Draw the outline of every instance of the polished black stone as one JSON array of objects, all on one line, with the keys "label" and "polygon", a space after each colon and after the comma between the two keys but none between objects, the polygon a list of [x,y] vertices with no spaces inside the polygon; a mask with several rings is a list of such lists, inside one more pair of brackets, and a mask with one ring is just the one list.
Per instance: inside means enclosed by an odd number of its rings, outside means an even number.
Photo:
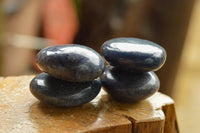
[{"label": "polished black stone", "polygon": [[46,73],[42,73],[38,75],[31,81],[30,86],[30,90],[33,95],[42,102],[56,106],[67,107],[71,107],[81,105],[86,103],[90,101],[95,98],[98,94],[101,88],[101,83],[99,79],[94,79],[93,81],[89,82],[84,82],[80,83],[74,82],[70,82],[63,80],[57,79],[51,76],[50,76]]},{"label": "polished black stone", "polygon": [[117,38],[106,41],[102,46],[101,51],[101,52],[105,59],[112,65],[121,69],[127,70],[130,71],[137,71],[135,72],[142,71],[155,71],[162,67],[166,59],[166,53],[164,49],[164,48],[153,42],[141,39],[135,38]]},{"label": "polished black stone", "polygon": [[76,82],[80,82],[91,81],[96,78],[100,76],[104,70],[105,66],[105,63],[101,56],[95,51],[92,49],[88,47],[76,44],[70,44],[68,45],[63,45],[48,47],[41,50],[37,55],[36,60],[38,65],[41,70],[57,78],[69,81]]},{"label": "polished black stone", "polygon": [[158,78],[155,73],[151,71],[152,72],[133,73],[122,71],[110,66],[107,66],[104,72],[101,77],[102,85],[107,92],[114,98],[119,101],[129,102],[133,102],[142,100],[152,95],[159,89],[160,83]]}]

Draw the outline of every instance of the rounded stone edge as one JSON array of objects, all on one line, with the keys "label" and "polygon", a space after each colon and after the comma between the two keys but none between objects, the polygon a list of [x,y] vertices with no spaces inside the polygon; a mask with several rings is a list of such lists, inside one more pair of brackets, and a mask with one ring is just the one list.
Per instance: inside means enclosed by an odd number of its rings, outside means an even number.
[{"label": "rounded stone edge", "polygon": [[[145,73],[150,73],[155,79],[156,82],[157,80],[157,85],[155,86],[157,86],[153,91],[152,93],[142,97],[139,99],[126,99],[125,96],[117,97],[115,95],[111,94],[111,90],[110,92],[109,89],[105,87],[104,82],[102,79],[102,77],[99,79],[101,79],[102,87],[112,98],[119,102],[132,103],[141,101],[146,99],[150,97],[156,93],[160,88],[160,81],[158,77],[155,72],[151,71],[147,72],[142,72]],[[113,66],[108,65],[107,67],[109,68],[113,68]],[[105,74],[101,75],[104,76],[104,75]]]},{"label": "rounded stone edge", "polygon": [[[95,92],[96,94],[91,97],[86,101],[82,102],[84,103],[80,103],[73,105],[66,105],[66,104],[62,102],[63,103],[59,103],[59,101],[55,99],[52,103],[52,100],[50,100],[50,97],[46,97],[45,99],[48,99],[46,100],[42,99],[44,98],[44,95],[38,94],[40,93],[35,92],[31,86],[32,83],[35,79],[37,75],[30,81],[29,87],[29,91],[30,89],[31,94],[41,102],[46,104],[49,105],[57,107],[67,107],[65,108],[80,106],[84,104],[88,103],[94,99],[99,93],[101,89],[102,83],[101,85],[101,80],[98,78],[94,79],[93,81],[97,82],[96,83],[95,87],[96,86],[98,87],[94,88],[97,90]],[[84,97],[80,98],[83,100],[84,100]],[[90,91],[91,93],[94,89],[92,91]]]},{"label": "rounded stone edge", "polygon": [[[166,62],[167,57],[167,53],[165,49],[165,48],[158,44],[152,41],[140,38],[132,37],[120,37],[116,38],[113,38],[106,41],[102,44],[100,49],[100,53],[106,62],[111,65],[107,60],[104,55],[103,49],[104,45],[105,45],[115,40],[122,39],[132,39],[141,40],[151,44],[155,45],[160,48],[161,48],[164,54],[164,58],[162,62],[164,62],[160,65],[155,69],[144,70],[144,71],[139,70],[135,69],[137,70],[129,70],[132,72],[136,71],[135,72],[137,73],[137,71],[142,72],[156,71],[162,68],[163,66]],[[119,69],[125,70],[127,69],[122,68],[118,66]]]},{"label": "rounded stone edge", "polygon": [[[104,59],[103,58],[98,52],[91,48],[87,46],[79,44],[64,44],[62,45],[58,45],[61,46],[72,46],[76,45],[74,46],[79,46],[90,50],[96,54],[98,56],[102,63],[102,70],[98,70],[98,73],[100,73],[96,76],[89,79],[84,78],[74,79],[71,80],[71,79],[58,75],[52,74],[52,72],[48,72],[50,71],[54,71],[53,73],[56,73],[56,70],[44,70],[42,66],[42,64],[41,66],[38,60],[40,59],[38,59],[42,51],[52,47],[57,47],[55,46],[49,46],[42,49],[37,53],[36,58],[37,67],[38,67],[40,71],[47,73],[52,76],[59,79],[68,81],[73,82],[87,82],[95,79],[101,76],[103,73],[105,69],[106,64]],[[50,69],[49,67],[48,69]]]}]

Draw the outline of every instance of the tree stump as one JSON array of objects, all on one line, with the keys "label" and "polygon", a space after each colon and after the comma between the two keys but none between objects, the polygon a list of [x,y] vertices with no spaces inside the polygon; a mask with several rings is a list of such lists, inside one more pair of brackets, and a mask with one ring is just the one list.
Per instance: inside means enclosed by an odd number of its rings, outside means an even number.
[{"label": "tree stump", "polygon": [[152,96],[147,99],[140,102],[129,104],[131,103],[121,103],[117,102],[108,96],[106,92],[102,89],[99,95],[91,102],[81,106],[70,108],[58,108],[43,104],[33,97],[29,90],[29,84],[33,76],[17,76],[15,77],[5,77],[0,78],[0,124],[0,132],[3,133],[7,132],[11,133],[13,132],[18,133],[25,133],[29,132],[34,133],[34,132],[47,133],[65,132],[70,133],[77,132],[98,133],[102,132],[117,133],[173,133],[179,133],[176,117],[174,105],[174,101],[169,97],[163,94],[158,92]]}]

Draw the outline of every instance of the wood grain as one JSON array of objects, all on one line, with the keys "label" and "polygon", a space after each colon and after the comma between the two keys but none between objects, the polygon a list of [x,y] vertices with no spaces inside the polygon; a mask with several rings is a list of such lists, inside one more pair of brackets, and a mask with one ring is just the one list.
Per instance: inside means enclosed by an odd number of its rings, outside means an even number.
[{"label": "wood grain", "polygon": [[143,101],[136,103],[120,103],[115,101],[107,95],[105,91],[102,90],[98,96],[91,102],[81,106],[72,108],[57,108],[40,103],[35,97],[33,97],[29,90],[29,83],[33,76],[19,76],[17,77],[7,77],[0,80],[0,125],[0,132],[3,133],[7,132],[12,133],[12,132],[16,133],[37,132],[45,133],[66,132],[70,133],[74,132],[101,133],[99,132],[120,133],[127,133],[131,132],[138,133],[177,133],[178,131],[174,106],[173,100],[167,96],[160,93],[159,92],[147,99]]}]

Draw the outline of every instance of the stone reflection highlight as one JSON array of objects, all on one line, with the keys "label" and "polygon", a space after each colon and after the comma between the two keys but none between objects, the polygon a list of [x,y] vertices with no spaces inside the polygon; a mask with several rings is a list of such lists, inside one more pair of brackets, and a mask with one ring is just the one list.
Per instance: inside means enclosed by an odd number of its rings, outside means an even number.
[{"label": "stone reflection highlight", "polygon": [[166,59],[166,53],[164,49],[164,48],[153,42],[141,39],[135,38],[116,38],[107,41],[103,44],[101,48],[101,52],[103,56],[108,62],[111,65],[119,68],[122,69],[134,72],[154,71],[155,71],[161,68],[164,63]]},{"label": "stone reflection highlight", "polygon": [[101,56],[97,52],[90,48],[82,45],[74,44],[69,44],[65,45],[61,45],[48,47],[41,50],[37,55],[36,60],[40,70],[44,72],[38,75],[31,81],[30,86],[30,90],[33,95],[42,102],[48,104],[61,107],[72,107],[81,105],[89,102],[97,96],[100,91],[101,87],[101,82],[98,78],[103,72],[105,68],[105,63]]},{"label": "stone reflection highlight", "polygon": [[102,58],[97,52],[92,49],[88,47],[76,44],[71,44],[67,45],[63,45],[48,47],[41,50],[37,55],[36,60],[39,67],[42,71],[46,72],[52,76],[63,80],[75,82],[83,82],[90,81],[100,76],[105,68],[105,64]]},{"label": "stone reflection highlight", "polygon": [[152,95],[159,89],[160,85],[160,81],[156,75],[153,71],[157,71],[162,67],[165,62],[166,58],[166,51],[159,45],[153,42],[147,40],[136,38],[117,38],[106,41],[102,46],[101,51],[102,55],[109,64],[106,68],[102,76],[101,75],[101,80],[103,87],[112,97],[118,101],[127,102],[135,102],[143,100]]},{"label": "stone reflection highlight", "polygon": [[104,88],[113,98],[119,101],[128,102],[134,102],[142,100],[154,94],[159,89],[160,85],[159,79],[158,78],[154,72],[138,73],[134,73],[123,71],[121,71],[111,66],[107,66],[105,71],[101,77],[101,81]]}]

